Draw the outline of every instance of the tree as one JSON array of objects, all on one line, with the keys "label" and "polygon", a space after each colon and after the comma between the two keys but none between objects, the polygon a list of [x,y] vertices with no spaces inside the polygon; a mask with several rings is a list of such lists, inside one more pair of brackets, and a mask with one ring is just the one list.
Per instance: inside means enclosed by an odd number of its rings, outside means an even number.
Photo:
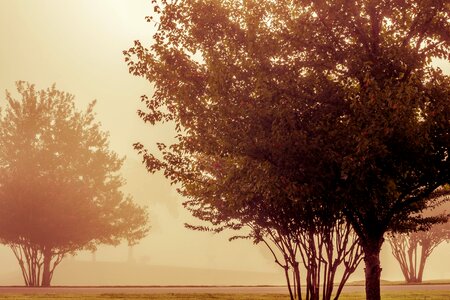
[{"label": "tree", "polygon": [[[342,219],[321,227],[316,225],[300,228],[296,231],[291,229],[283,230],[277,226],[254,227],[254,224],[248,225],[254,230],[250,236],[257,242],[263,241],[271,252],[277,264],[284,269],[288,288],[291,299],[302,299],[301,269],[300,264],[307,270],[303,279],[306,283],[306,290],[305,299],[339,299],[342,289],[350,276],[358,266],[362,259],[362,252],[357,238],[348,223]],[[342,277],[337,277],[339,270]],[[298,214],[296,220],[302,218]],[[292,269],[292,275],[288,273]]]},{"label": "tree", "polygon": [[148,232],[146,211],[134,203],[130,197],[124,196],[120,189],[124,182],[118,172],[123,162],[116,154],[108,149],[108,134],[102,131],[99,123],[95,122],[94,101],[89,105],[86,111],[79,111],[75,109],[74,96],[58,90],[53,86],[45,90],[36,90],[34,85],[19,81],[16,85],[19,96],[17,100],[8,91],[6,96],[7,104],[0,117],[0,239],[2,243],[11,247],[20,265],[26,286],[49,286],[55,269],[66,254],[85,249],[94,250],[98,244],[118,244],[123,238],[134,244]]},{"label": "tree", "polygon": [[[131,74],[144,77],[154,84],[155,90],[151,98],[142,97],[148,109],[138,113],[148,123],[174,121],[178,130],[178,143],[162,150],[166,152],[163,163],[137,143],[136,148],[141,151],[149,171],[162,169],[173,182],[181,182],[195,171],[201,170],[197,158],[199,154],[226,157],[248,157],[270,166],[287,179],[278,185],[295,190],[308,190],[312,181],[310,196],[324,183],[336,204],[336,210],[342,212],[357,234],[364,253],[367,299],[380,299],[380,280],[381,270],[379,256],[386,232],[426,227],[445,217],[425,218],[419,214],[430,204],[426,197],[436,189],[449,181],[450,109],[450,79],[431,63],[434,57],[448,60],[450,53],[449,4],[444,1],[389,1],[383,0],[339,1],[170,1],[154,1],[156,15],[147,19],[159,26],[149,49],[136,40],[134,47],[124,52]],[[266,192],[264,173],[253,182],[253,188]],[[317,126],[310,136],[302,127],[310,122]],[[310,173],[311,165],[324,166],[325,173]],[[325,117],[313,112],[326,110]],[[316,145],[328,145],[324,150]]]},{"label": "tree", "polygon": [[[277,264],[284,269],[291,298],[301,299],[300,268],[302,262],[306,269],[306,299],[319,299],[323,287],[322,299],[331,299],[334,284],[338,283],[336,297],[338,297],[343,285],[360,262],[361,252],[352,230],[347,225],[344,217],[335,207],[336,198],[333,191],[334,182],[330,179],[338,176],[334,170],[330,170],[328,161],[333,155],[335,146],[326,140],[332,137],[305,141],[305,137],[317,136],[316,130],[328,132],[331,136],[337,132],[333,130],[335,117],[328,104],[306,110],[301,102],[293,110],[302,110],[307,117],[296,120],[295,131],[290,133],[285,120],[279,119],[277,126],[268,129],[254,128],[251,134],[256,139],[261,138],[263,143],[272,143],[280,146],[275,157],[281,157],[295,164],[295,169],[289,169],[285,166],[279,167],[252,155],[229,152],[223,156],[220,152],[222,145],[205,144],[203,149],[196,148],[196,152],[190,152],[189,157],[180,152],[186,150],[185,145],[178,145],[169,151],[162,149],[165,162],[148,160],[145,162],[154,162],[165,171],[166,176],[182,183],[180,193],[188,199],[184,204],[196,217],[211,224],[213,228],[190,226],[195,229],[220,231],[225,228],[238,229],[249,226],[251,230],[247,237],[252,238],[256,243],[262,242],[271,249]],[[249,109],[241,112],[237,110],[230,113],[238,118],[252,118],[251,124],[259,125],[260,112],[256,109]],[[235,124],[228,128],[222,126],[222,133],[226,130],[233,130],[237,135],[239,123]],[[291,180],[299,175],[299,168],[304,174],[301,184]],[[309,120],[316,115],[323,117],[320,125]],[[266,116],[275,118],[279,111],[265,112]],[[317,165],[317,149],[322,149],[320,154],[323,161]],[[343,277],[337,278],[336,273],[342,270]],[[142,153],[148,157],[149,153],[141,148]],[[302,145],[297,149],[293,144]],[[307,80],[312,90],[311,81]],[[323,122],[328,115],[328,122]],[[288,106],[286,112],[293,108]]]},{"label": "tree", "polygon": [[[251,231],[247,234],[235,236],[230,239],[245,238],[251,239],[256,243],[264,243],[272,253],[275,261],[284,271],[287,285],[291,299],[337,299],[345,283],[362,259],[362,252],[354,233],[341,215],[334,215],[331,207],[316,193],[313,198],[307,196],[305,192],[297,193],[276,186],[285,179],[268,165],[262,165],[257,161],[241,157],[237,159],[233,157],[215,157],[209,156],[197,156],[196,163],[198,168],[177,174],[169,173],[184,183],[179,191],[189,199],[184,204],[196,217],[213,225],[205,226],[188,225],[189,228],[219,232],[225,229],[239,230],[245,227]],[[306,269],[303,279],[306,283],[306,298],[302,298],[301,272]],[[174,168],[172,163],[163,167],[168,172]],[[314,201],[306,207],[304,201]],[[331,195],[326,195],[326,199],[330,200]],[[264,188],[260,187],[256,188],[260,184],[264,184]],[[337,273],[343,274],[338,278]],[[177,170],[182,166],[178,165]],[[334,292],[337,283],[337,290]]]},{"label": "tree", "polygon": [[[406,282],[409,283],[421,283],[426,262],[428,258],[436,247],[440,245],[442,242],[450,240],[450,224],[448,221],[444,223],[435,224],[427,230],[418,231],[407,233],[392,233],[388,235],[388,240],[391,246],[393,255],[398,262]],[[449,197],[449,191],[442,189],[433,194],[434,197],[441,197],[442,201]],[[448,213],[449,204],[437,208],[439,212],[444,209],[443,213]],[[428,212],[428,215],[436,214],[436,209]]]}]

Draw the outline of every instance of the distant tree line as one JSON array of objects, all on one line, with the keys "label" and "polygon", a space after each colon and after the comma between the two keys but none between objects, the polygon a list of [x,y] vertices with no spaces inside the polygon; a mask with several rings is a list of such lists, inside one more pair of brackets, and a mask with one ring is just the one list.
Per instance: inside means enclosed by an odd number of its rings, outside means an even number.
[{"label": "distant tree line", "polygon": [[[292,280],[287,277],[291,299],[301,299],[299,261],[306,265],[306,299],[320,299],[319,283],[324,283],[322,299],[331,299],[328,287],[336,266],[344,264],[346,275],[359,263],[361,249],[365,266],[366,299],[379,300],[381,267],[379,255],[386,233],[409,232],[428,229],[431,225],[447,221],[448,214],[424,215],[424,211],[442,201],[430,195],[449,182],[450,110],[450,78],[431,63],[436,58],[448,60],[450,56],[450,7],[446,1],[327,0],[319,1],[303,0],[299,1],[153,0],[155,15],[146,19],[158,28],[149,47],[138,41],[124,53],[131,74],[146,78],[155,89],[151,96],[141,96],[146,108],[138,113],[146,123],[174,122],[177,130],[177,142],[171,145],[158,144],[161,159],[140,143],[134,144],[149,172],[162,171],[171,182],[180,184],[179,192],[188,199],[184,204],[198,219],[209,222],[210,226],[190,226],[195,229],[220,231],[226,228],[237,229],[249,226],[254,242],[265,242],[274,252],[278,264],[294,275]],[[339,248],[345,249],[340,257],[334,257]]]}]

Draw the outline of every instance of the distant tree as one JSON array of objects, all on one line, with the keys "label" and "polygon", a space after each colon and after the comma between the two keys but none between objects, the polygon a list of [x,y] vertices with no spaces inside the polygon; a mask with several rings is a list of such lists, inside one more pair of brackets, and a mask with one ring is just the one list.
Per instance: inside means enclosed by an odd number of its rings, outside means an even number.
[{"label": "distant tree", "polygon": [[[164,154],[162,162],[137,143],[149,171],[162,169],[172,181],[191,184],[188,178],[203,170],[197,156],[206,155],[224,158],[250,158],[270,166],[280,175],[279,188],[293,191],[294,196],[288,199],[301,199],[306,206],[311,203],[315,192],[324,200],[320,185],[328,189],[336,205],[330,212],[341,211],[358,236],[364,255],[367,299],[379,300],[381,268],[379,256],[386,232],[415,230],[426,227],[442,218],[425,218],[419,214],[430,204],[427,198],[435,189],[449,181],[450,123],[450,79],[431,63],[434,58],[448,60],[450,53],[450,7],[446,1],[390,1],[384,0],[226,1],[154,0],[156,16],[147,18],[159,26],[149,49],[138,41],[124,54],[131,73],[148,79],[155,87],[152,97],[142,97],[148,110],[138,112],[145,121],[151,123],[174,121],[178,132],[178,143],[169,147],[159,145]],[[249,172],[246,176],[254,179],[250,186],[264,195],[267,191],[267,174]],[[320,166],[320,173],[311,173],[312,165]],[[316,125],[315,130],[309,131],[303,127]],[[225,170],[223,178],[228,178],[229,173]],[[323,116],[315,111],[326,112]]]},{"label": "distant tree", "polygon": [[7,92],[6,98],[7,102],[0,117],[0,241],[12,249],[20,265],[26,286],[49,286],[56,267],[67,254],[84,249],[95,250],[98,244],[118,244],[122,239],[134,243],[144,237],[148,231],[146,211],[121,192],[124,181],[118,173],[123,161],[115,153],[108,149],[108,134],[100,130],[100,124],[95,122],[94,101],[89,105],[86,111],[80,111],[75,108],[74,96],[58,90],[53,86],[45,90],[36,90],[34,85],[23,82],[16,82],[19,99]]},{"label": "distant tree", "polygon": [[[388,240],[391,246],[393,256],[395,257],[399,264],[403,275],[407,283],[421,283],[423,277],[426,261],[432,253],[435,248],[445,241],[446,242],[450,241],[450,223],[447,219],[446,222],[432,225],[428,230],[424,230],[407,233],[392,233],[388,235]],[[450,192],[449,193],[448,187],[445,189],[440,189],[431,196],[438,197],[443,201],[448,200]],[[440,211],[448,215],[450,212],[450,202],[445,205],[439,207],[428,212],[429,215],[435,214]]]}]

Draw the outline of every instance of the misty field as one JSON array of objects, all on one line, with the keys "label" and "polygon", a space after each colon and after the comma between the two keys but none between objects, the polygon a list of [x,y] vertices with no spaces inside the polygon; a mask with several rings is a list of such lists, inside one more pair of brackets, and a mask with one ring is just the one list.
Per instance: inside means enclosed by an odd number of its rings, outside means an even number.
[{"label": "misty field", "polygon": [[[193,299],[206,300],[212,299],[217,300],[286,300],[290,297],[286,295],[262,294],[202,294],[193,293],[191,294],[103,294],[99,295],[79,294],[54,294],[32,295],[20,295],[16,294],[4,295],[0,295],[0,299],[13,299],[17,300],[40,299],[86,299],[90,300],[111,299],[135,299],[170,300],[174,299],[179,300],[195,300]],[[396,292],[382,293],[382,300],[450,300],[450,291],[415,291],[413,292]],[[365,299],[364,293],[346,293],[341,296],[340,299],[345,300],[354,300]]]}]

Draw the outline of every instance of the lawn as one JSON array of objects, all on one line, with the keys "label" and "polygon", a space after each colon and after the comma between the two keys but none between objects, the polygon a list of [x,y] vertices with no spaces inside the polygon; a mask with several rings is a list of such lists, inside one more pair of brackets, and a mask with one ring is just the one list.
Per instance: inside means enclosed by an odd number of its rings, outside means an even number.
[{"label": "lawn", "polygon": [[[18,300],[41,299],[50,299],[54,300],[63,299],[83,299],[92,300],[115,299],[139,299],[162,300],[192,300],[196,299],[203,300],[286,300],[290,298],[285,295],[263,294],[199,294],[194,293],[190,294],[100,294],[62,294],[18,295],[14,294],[6,295],[0,295],[0,299],[13,299]],[[422,292],[418,291],[404,293],[396,292],[382,293],[382,300],[450,300],[450,291],[426,291]],[[346,293],[339,298],[342,300],[361,300],[365,298],[363,293]]]}]

